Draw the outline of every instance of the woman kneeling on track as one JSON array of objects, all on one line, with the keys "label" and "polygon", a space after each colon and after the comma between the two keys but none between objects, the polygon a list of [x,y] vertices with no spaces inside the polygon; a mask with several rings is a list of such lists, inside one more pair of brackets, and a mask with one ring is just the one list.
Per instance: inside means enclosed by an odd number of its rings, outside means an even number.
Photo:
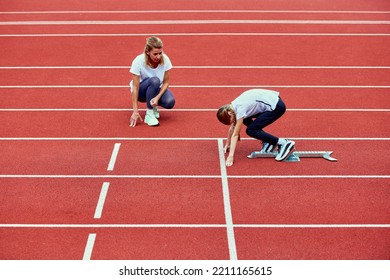
[{"label": "woman kneeling on track", "polygon": [[138,101],[145,103],[146,101],[147,108],[145,116],[145,122],[150,126],[155,126],[159,125],[159,112],[157,106],[160,106],[167,109],[173,108],[175,104],[174,96],[168,88],[169,84],[169,71],[172,67],[170,59],[163,51],[163,44],[160,38],[154,36],[147,38],[144,53],[139,55],[133,60],[130,71],[133,75],[130,85],[130,89],[132,93],[132,98],[133,112],[130,121],[130,127],[135,127],[138,119],[142,120],[138,108]]},{"label": "woman kneeling on track", "polygon": [[229,104],[223,106],[218,110],[217,115],[218,120],[222,123],[230,126],[226,143],[224,150],[225,153],[229,151],[229,154],[226,160],[226,166],[232,166],[234,155],[237,143],[240,138],[240,131],[243,124],[247,126],[246,132],[249,136],[262,141],[263,145],[262,151],[267,152],[271,152],[278,146],[278,152],[275,158],[278,162],[287,158],[292,152],[296,142],[287,139],[279,138],[263,131],[263,128],[274,122],[284,114],[286,110],[286,106],[280,97],[278,92],[264,89],[252,89],[244,92]]}]

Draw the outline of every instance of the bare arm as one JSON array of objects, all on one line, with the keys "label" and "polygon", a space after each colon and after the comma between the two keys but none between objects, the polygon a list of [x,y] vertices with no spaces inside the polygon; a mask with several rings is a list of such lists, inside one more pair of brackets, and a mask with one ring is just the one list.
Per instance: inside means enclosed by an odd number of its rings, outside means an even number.
[{"label": "bare arm", "polygon": [[[243,122],[243,118],[237,120],[232,133],[230,141],[230,151],[228,157],[226,161],[226,166],[230,166],[233,165],[234,155],[236,147],[240,137],[240,132]],[[229,130],[229,134],[232,128],[232,126]]]},{"label": "bare arm", "polygon": [[234,123],[233,125],[232,123],[229,128],[228,133],[227,139],[224,149],[224,153],[228,152],[230,150],[231,138],[233,134],[235,127]]},{"label": "bare arm", "polygon": [[140,77],[136,75],[133,75],[133,84],[132,101],[133,111],[132,115],[130,119],[130,126],[135,128],[138,118],[142,121],[142,118],[139,113],[138,108],[138,97],[139,93]]}]

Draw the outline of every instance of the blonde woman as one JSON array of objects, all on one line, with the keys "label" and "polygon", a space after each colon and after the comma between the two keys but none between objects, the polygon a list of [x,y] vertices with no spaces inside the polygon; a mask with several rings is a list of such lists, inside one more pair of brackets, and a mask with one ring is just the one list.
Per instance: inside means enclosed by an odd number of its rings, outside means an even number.
[{"label": "blonde woman", "polygon": [[263,128],[274,122],[284,114],[286,110],[286,106],[280,97],[278,92],[264,89],[252,89],[244,92],[229,104],[224,105],[218,110],[217,115],[218,120],[222,123],[230,126],[226,143],[224,149],[224,153],[229,152],[226,162],[226,166],[231,166],[233,163],[235,150],[240,136],[240,131],[243,123],[246,127],[246,133],[250,136],[263,142],[263,151],[270,152],[278,147],[278,152],[275,158],[278,162],[287,158],[292,152],[296,143],[288,139],[279,138],[264,131]]},{"label": "blonde woman", "polygon": [[139,113],[138,102],[146,103],[147,108],[145,116],[145,122],[150,126],[155,126],[159,125],[159,115],[158,106],[168,109],[174,108],[175,100],[173,95],[169,89],[169,71],[172,67],[170,59],[163,51],[163,42],[157,37],[153,36],[146,39],[146,43],[144,53],[139,55],[133,60],[130,71],[133,75],[130,84],[130,88],[132,95],[133,112],[130,121],[130,127],[135,127],[138,119],[143,120]]}]

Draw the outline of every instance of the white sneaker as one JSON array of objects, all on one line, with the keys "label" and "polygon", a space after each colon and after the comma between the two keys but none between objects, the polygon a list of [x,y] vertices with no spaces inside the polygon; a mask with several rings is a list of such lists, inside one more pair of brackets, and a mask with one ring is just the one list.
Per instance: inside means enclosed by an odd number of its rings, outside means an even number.
[{"label": "white sneaker", "polygon": [[281,161],[285,159],[292,153],[295,146],[295,142],[291,140],[287,139],[286,143],[280,146],[277,156],[275,158],[276,161]]},{"label": "white sneaker", "polygon": [[155,107],[154,106],[153,111],[155,118],[157,118],[157,120],[160,116],[159,112],[157,107]]},{"label": "white sneaker", "polygon": [[153,110],[148,110],[150,109],[146,110],[146,112],[144,122],[150,126],[155,126],[159,125],[159,122],[155,116]]}]

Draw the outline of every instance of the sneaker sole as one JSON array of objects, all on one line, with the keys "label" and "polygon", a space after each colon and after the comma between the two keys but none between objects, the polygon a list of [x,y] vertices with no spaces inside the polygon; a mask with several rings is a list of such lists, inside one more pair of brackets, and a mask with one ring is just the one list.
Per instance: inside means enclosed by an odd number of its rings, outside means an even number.
[{"label": "sneaker sole", "polygon": [[149,126],[158,126],[159,124],[158,120],[157,123],[153,123],[151,124],[146,121],[143,121]]},{"label": "sneaker sole", "polygon": [[152,127],[155,126],[159,126],[159,123],[155,124],[150,124],[146,123],[147,125]]}]

